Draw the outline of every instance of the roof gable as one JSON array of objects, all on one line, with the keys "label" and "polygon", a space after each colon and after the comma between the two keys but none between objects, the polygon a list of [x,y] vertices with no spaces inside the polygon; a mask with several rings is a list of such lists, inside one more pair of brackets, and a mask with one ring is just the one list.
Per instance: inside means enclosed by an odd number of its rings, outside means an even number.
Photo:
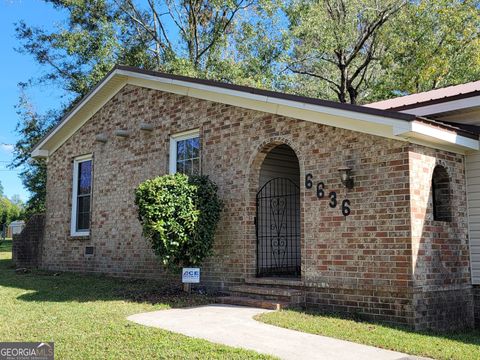
[{"label": "roof gable", "polygon": [[[117,66],[88,94],[37,144],[32,152],[32,157],[47,157],[54,152],[84,124],[94,114],[124,86],[129,84],[227,104],[265,112],[287,116],[299,119],[390,138],[410,141],[459,152],[478,149],[478,137],[466,131],[444,124],[431,122],[427,119],[417,119],[414,115],[305,97],[200,79],[178,76],[123,66]],[[418,120],[424,125],[419,126]],[[424,129],[419,133],[420,128]]]}]

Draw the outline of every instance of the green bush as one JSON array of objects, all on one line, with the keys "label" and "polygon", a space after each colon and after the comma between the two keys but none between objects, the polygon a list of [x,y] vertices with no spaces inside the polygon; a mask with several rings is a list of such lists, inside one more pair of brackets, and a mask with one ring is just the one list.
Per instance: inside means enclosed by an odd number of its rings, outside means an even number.
[{"label": "green bush", "polygon": [[138,208],[139,219],[143,226],[143,235],[150,240],[153,250],[166,267],[199,266],[205,258],[211,254],[213,246],[214,236],[222,208],[222,203],[217,194],[217,186],[206,176],[188,176],[179,173],[172,175],[167,175],[148,180],[139,185],[135,192],[136,197],[135,202]]}]

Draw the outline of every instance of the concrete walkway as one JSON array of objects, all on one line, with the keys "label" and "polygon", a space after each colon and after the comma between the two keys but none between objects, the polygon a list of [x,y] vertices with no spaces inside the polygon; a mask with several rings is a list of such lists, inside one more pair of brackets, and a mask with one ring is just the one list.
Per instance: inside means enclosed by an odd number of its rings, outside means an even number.
[{"label": "concrete walkway", "polygon": [[264,309],[224,305],[210,305],[192,308],[164,310],[128,316],[128,320],[148,326],[156,327],[197,338],[201,338],[212,342],[240,348],[255,350],[260,353],[269,354],[285,359],[360,360],[393,360],[416,359],[405,354],[317,335],[309,334],[265,324],[254,320],[253,316],[265,312]]}]

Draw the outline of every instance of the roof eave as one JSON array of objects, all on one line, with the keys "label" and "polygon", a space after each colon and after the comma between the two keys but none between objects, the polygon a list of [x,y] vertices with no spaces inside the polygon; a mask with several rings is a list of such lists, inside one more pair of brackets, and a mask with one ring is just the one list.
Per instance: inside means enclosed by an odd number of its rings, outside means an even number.
[{"label": "roof eave", "polygon": [[54,152],[50,149],[49,144],[68,122],[80,113],[84,106],[100,92],[105,89],[113,78],[119,78],[118,70],[116,66],[88,93],[68,112],[64,116],[34,147],[31,152],[31,158],[42,158],[47,157]]},{"label": "roof eave", "polygon": [[48,150],[44,150],[40,149],[38,145],[33,149],[33,150],[31,153],[31,157],[34,158],[39,158],[37,159],[44,158],[48,158],[49,154],[49,152]]},{"label": "roof eave", "polygon": [[[253,104],[252,109],[303,119],[307,119],[327,125],[341,127],[362,132],[368,132],[367,128],[361,129],[367,124],[383,128],[382,133],[389,137],[405,138],[401,135],[411,132],[413,124],[417,118],[413,115],[382,110],[303,97],[205,80],[159,73],[122,66],[116,66],[104,79],[71,110],[34,148],[31,155],[36,158],[49,156],[70,136],[76,131],[125,84],[144,85],[150,88],[167,89],[171,92],[216,101],[221,97],[225,103],[233,105],[243,102],[247,107]],[[449,141],[452,146],[460,146],[459,150],[464,151],[464,142]],[[76,126],[72,125],[68,132],[64,130],[71,120],[79,119]],[[452,129],[437,129],[438,134],[444,132],[448,134],[452,133]],[[451,137],[444,134],[438,140],[442,141]],[[467,148],[478,147],[478,140],[476,145],[468,143]],[[89,107],[93,108],[89,112],[83,109]],[[360,125],[351,125],[356,121]],[[345,119],[339,122],[338,117]],[[389,133],[384,131],[390,127]],[[459,139],[464,137],[456,134]],[[100,102],[96,97],[102,98]],[[96,108],[91,104],[95,103]]]},{"label": "roof eave", "polygon": [[478,137],[472,136],[467,136],[451,131],[446,130],[438,127],[429,125],[423,121],[414,121],[409,124],[410,125],[408,129],[394,129],[394,134],[407,140],[415,139],[419,141],[426,141],[434,144],[445,145],[452,148],[452,150],[457,149],[463,152],[473,151],[477,151],[480,149]]}]

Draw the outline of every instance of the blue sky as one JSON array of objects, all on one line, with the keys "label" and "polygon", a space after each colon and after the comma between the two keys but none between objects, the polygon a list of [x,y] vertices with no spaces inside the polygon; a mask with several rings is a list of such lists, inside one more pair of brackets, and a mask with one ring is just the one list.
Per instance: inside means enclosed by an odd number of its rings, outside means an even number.
[{"label": "blue sky", "polygon": [[[40,65],[36,64],[31,56],[20,54],[14,50],[19,44],[15,37],[14,23],[23,20],[30,24],[50,28],[62,22],[61,13],[56,11],[50,6],[39,0],[0,0],[0,36],[2,47],[2,52],[0,59],[1,78],[0,85],[0,181],[4,188],[5,195],[9,197],[17,193],[24,201],[28,199],[29,195],[22,185],[21,181],[18,177],[18,170],[10,170],[6,168],[8,164],[12,159],[12,145],[17,141],[18,137],[15,133],[15,128],[18,118],[14,107],[18,100],[19,91],[17,86],[19,82],[26,81],[45,70]],[[27,93],[37,110],[41,112],[56,106],[61,100],[62,93],[53,86],[43,86],[32,89]]]}]

